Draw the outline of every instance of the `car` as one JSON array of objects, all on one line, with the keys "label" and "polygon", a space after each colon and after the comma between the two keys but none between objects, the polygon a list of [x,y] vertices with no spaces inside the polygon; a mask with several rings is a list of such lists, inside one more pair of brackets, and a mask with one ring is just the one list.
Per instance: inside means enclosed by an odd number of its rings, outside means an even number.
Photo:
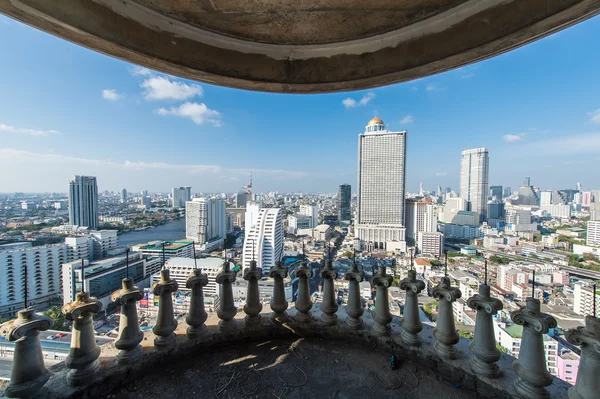
[{"label": "car", "polygon": [[52,340],[56,339],[58,337],[55,335],[50,335],[46,337],[47,339]]},{"label": "car", "polygon": [[57,337],[55,338],[61,338],[65,336],[67,334],[63,333],[58,333],[54,335]]}]

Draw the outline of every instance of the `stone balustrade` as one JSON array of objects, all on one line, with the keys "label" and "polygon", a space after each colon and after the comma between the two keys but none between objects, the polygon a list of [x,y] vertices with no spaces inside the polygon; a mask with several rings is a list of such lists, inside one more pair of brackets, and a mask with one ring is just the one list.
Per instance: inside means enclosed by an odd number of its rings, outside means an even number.
[{"label": "stone balustrade", "polygon": [[[501,306],[489,297],[489,286],[482,285],[480,293],[469,300],[469,305],[478,312],[475,341],[455,337],[451,306],[440,306],[437,328],[430,323],[418,323],[412,313],[403,319],[389,314],[387,292],[391,279],[382,269],[373,279],[372,284],[378,288],[376,312],[359,311],[352,302],[346,308],[312,303],[310,299],[300,306],[290,307],[282,296],[280,284],[274,284],[274,307],[259,308],[254,298],[241,314],[231,307],[230,284],[235,278],[234,272],[225,264],[219,278],[222,306],[220,311],[207,315],[199,301],[194,301],[193,314],[174,325],[170,323],[172,309],[164,309],[163,327],[140,333],[134,304],[141,299],[141,294],[130,279],[124,279],[122,289],[113,293],[113,300],[122,307],[119,339],[98,349],[90,340],[90,320],[93,313],[101,309],[95,299],[83,293],[64,310],[75,323],[70,360],[45,369],[38,336],[39,332],[50,327],[51,321],[36,314],[31,308],[20,312],[18,320],[4,325],[7,338],[17,342],[11,382],[0,396],[50,398],[102,397],[143,375],[150,369],[194,353],[218,356],[219,346],[269,339],[281,339],[295,337],[316,337],[382,349],[413,361],[452,382],[462,389],[474,392],[483,397],[506,398],[516,397],[591,398],[598,392],[598,336],[599,326],[598,319],[589,317],[586,326],[568,333],[567,339],[583,348],[582,367],[575,387],[548,374],[540,358],[538,349],[542,333],[555,324],[552,318],[539,312],[539,300],[527,300],[527,307],[513,314],[514,322],[524,325],[524,340],[519,361],[494,350],[490,335],[490,318]],[[460,291],[445,280],[434,291],[434,295],[447,305],[460,296]],[[205,276],[198,271],[189,278],[188,287],[197,289],[193,294],[201,299]],[[423,289],[413,274],[403,281],[403,289],[414,295]],[[270,275],[279,282],[288,272],[279,265]],[[352,282],[360,281],[363,275],[353,268],[345,277]],[[359,284],[349,284],[349,297],[360,298]],[[332,280],[330,290],[334,289],[336,273],[328,268],[322,277]],[[163,293],[172,289],[169,276],[162,275]],[[249,268],[243,276],[250,282],[256,279],[257,270]],[[305,279],[311,278],[312,272],[305,265],[300,274]],[[169,307],[169,300],[163,300],[158,305]],[[168,339],[168,351],[161,344]]]}]

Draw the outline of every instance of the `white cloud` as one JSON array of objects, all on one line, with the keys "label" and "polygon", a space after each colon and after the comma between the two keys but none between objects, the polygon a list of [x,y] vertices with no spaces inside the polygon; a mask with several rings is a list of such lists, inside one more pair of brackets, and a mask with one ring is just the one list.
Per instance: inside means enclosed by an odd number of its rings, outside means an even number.
[{"label": "white cloud", "polygon": [[523,136],[521,135],[507,134],[502,137],[504,141],[511,143],[523,140]]},{"label": "white cloud", "polygon": [[426,91],[431,92],[445,91],[447,89],[439,87],[437,84],[428,84],[426,87]]},{"label": "white cloud", "polygon": [[600,124],[600,108],[590,113],[589,114],[590,118],[590,122],[594,124]]},{"label": "white cloud", "polygon": [[220,119],[220,113],[217,111],[209,109],[204,103],[195,103],[187,102],[177,107],[171,107],[170,109],[162,108],[155,110],[160,115],[172,115],[191,119],[195,124],[201,125],[207,122],[218,128],[221,124]]},{"label": "white cloud", "polygon": [[376,97],[375,93],[371,92],[370,92],[366,94],[359,100],[358,101],[350,97],[346,98],[347,99],[342,100],[342,104],[348,109],[349,108],[353,108],[357,106],[363,106],[367,105],[370,101]]},{"label": "white cloud", "polygon": [[39,136],[62,135],[61,131],[53,130],[44,130],[23,128],[19,128],[4,124],[0,123],[0,132],[16,134],[34,136]]},{"label": "white cloud", "polygon": [[529,146],[522,146],[523,151],[529,152],[532,151],[539,155],[543,155],[558,154],[562,155],[571,154],[596,154],[600,153],[600,133],[596,132],[597,133],[587,133],[577,134],[539,141],[535,142],[531,142]]},{"label": "white cloud", "polygon": [[132,70],[131,69],[131,74],[135,76],[150,76],[154,73],[149,69],[144,67],[138,66],[134,66]]},{"label": "white cloud", "polygon": [[438,177],[448,176],[448,172],[437,172],[436,175]]},{"label": "white cloud", "polygon": [[402,124],[408,124],[414,122],[414,119],[412,115],[407,115],[399,122]]},{"label": "white cloud", "polygon": [[462,79],[469,79],[475,75],[474,73],[467,73],[463,75],[459,78]]},{"label": "white cloud", "polygon": [[117,93],[115,89],[104,89],[102,92],[102,94],[103,98],[109,100],[113,101],[118,100],[121,96],[121,95]]},{"label": "white cloud", "polygon": [[195,84],[189,85],[185,83],[171,80],[169,78],[161,76],[154,76],[145,80],[140,86],[145,89],[143,94],[146,100],[161,100],[165,99],[182,100],[197,96],[201,97],[203,94],[203,90],[200,86]]}]

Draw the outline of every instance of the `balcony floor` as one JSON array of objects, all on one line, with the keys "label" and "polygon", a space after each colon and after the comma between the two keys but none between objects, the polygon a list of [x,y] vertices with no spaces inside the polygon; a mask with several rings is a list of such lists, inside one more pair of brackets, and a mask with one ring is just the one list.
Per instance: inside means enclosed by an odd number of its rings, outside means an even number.
[{"label": "balcony floor", "polygon": [[390,370],[390,353],[381,350],[318,338],[270,340],[222,348],[216,351],[199,353],[174,364],[162,364],[134,382],[111,393],[110,398],[123,399],[167,397],[172,399],[185,398],[306,398],[434,398],[438,399],[455,398],[476,398],[477,395],[445,381],[437,374],[419,367],[413,361],[401,360],[398,370]]}]

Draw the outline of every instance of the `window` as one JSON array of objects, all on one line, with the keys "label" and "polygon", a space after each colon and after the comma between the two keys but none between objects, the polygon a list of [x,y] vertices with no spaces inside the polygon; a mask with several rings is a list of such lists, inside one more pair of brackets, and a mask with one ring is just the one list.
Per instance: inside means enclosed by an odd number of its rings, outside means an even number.
[{"label": "window", "polygon": [[567,369],[566,374],[572,374],[572,371],[568,370]]}]

